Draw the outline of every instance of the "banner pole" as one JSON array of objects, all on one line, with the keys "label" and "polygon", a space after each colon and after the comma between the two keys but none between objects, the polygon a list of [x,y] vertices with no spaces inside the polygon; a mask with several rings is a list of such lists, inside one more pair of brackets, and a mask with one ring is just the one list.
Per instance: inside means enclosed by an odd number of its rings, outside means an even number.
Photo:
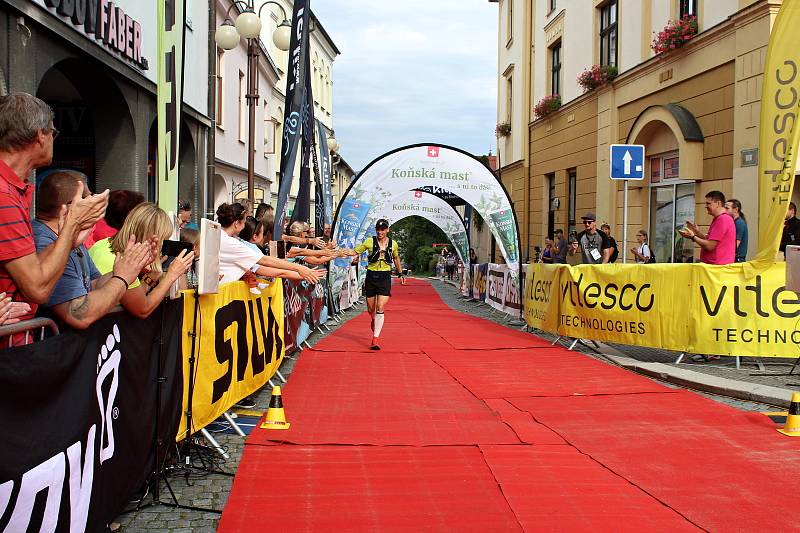
[{"label": "banner pole", "polygon": [[627,263],[627,233],[628,227],[627,223],[628,209],[628,180],[624,180],[624,197],[623,204],[624,202],[623,213],[623,263]]}]

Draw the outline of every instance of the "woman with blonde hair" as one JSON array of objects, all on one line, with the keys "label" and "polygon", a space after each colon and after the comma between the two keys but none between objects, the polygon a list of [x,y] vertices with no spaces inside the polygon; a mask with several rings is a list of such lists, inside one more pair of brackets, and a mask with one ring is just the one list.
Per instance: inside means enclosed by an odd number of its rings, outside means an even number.
[{"label": "woman with blonde hair", "polygon": [[99,241],[90,249],[89,253],[100,273],[104,274],[112,270],[116,255],[124,251],[132,235],[137,243],[150,240],[155,259],[146,269],[146,283],[142,284],[138,278],[130,284],[120,303],[129,313],[143,319],[153,312],[168,294],[171,286],[189,270],[194,258],[194,252],[183,251],[174,259],[167,272],[163,272],[160,252],[164,240],[169,238],[173,233],[173,224],[168,214],[154,203],[147,202],[138,205],[129,213],[118,233],[113,237]]}]

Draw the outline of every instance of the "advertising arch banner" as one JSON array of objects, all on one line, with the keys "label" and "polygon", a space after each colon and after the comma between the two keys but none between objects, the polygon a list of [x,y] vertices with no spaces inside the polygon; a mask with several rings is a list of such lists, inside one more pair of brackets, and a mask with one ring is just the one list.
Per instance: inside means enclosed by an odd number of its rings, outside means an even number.
[{"label": "advertising arch banner", "polygon": [[396,196],[414,189],[432,187],[448,191],[462,199],[480,214],[495,238],[504,260],[512,272],[519,273],[519,252],[520,248],[518,227],[510,198],[499,180],[489,168],[474,156],[457,148],[438,144],[415,144],[389,152],[372,161],[357,177],[348,189],[337,210],[333,231],[334,239],[340,246],[352,248],[374,223]]}]

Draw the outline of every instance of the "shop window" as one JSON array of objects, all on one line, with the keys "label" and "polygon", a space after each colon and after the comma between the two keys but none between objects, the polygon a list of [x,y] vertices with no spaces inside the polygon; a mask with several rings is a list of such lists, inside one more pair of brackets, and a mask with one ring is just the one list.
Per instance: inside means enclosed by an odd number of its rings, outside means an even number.
[{"label": "shop window", "polygon": [[698,12],[697,5],[697,0],[680,0],[680,10],[679,14],[680,18],[687,16],[697,16]]},{"label": "shop window", "polygon": [[695,187],[694,183],[680,180],[680,167],[678,154],[674,152],[650,157],[650,204],[649,237],[656,255],[657,262],[694,262],[694,249],[693,244],[679,237],[677,230],[683,226],[686,220],[694,220],[694,210],[695,204],[694,191]]},{"label": "shop window", "polygon": [[617,66],[617,0],[612,0],[600,7],[600,65]]},{"label": "shop window", "polygon": [[551,61],[551,76],[550,85],[551,89],[550,93],[553,95],[557,95],[561,94],[560,86],[561,88],[561,66],[562,68],[561,57],[562,47],[561,40],[551,47],[550,51]]}]

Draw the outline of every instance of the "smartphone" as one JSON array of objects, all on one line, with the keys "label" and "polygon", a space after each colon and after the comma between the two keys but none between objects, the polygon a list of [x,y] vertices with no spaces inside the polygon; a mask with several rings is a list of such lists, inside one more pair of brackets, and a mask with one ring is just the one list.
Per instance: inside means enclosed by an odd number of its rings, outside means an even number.
[{"label": "smartphone", "polygon": [[286,255],[285,244],[285,242],[281,240],[277,242],[277,257],[280,259],[285,259]]},{"label": "smartphone", "polygon": [[184,249],[188,252],[193,251],[194,245],[188,242],[173,240],[164,240],[162,246],[161,250],[161,254],[170,257],[177,257]]}]

